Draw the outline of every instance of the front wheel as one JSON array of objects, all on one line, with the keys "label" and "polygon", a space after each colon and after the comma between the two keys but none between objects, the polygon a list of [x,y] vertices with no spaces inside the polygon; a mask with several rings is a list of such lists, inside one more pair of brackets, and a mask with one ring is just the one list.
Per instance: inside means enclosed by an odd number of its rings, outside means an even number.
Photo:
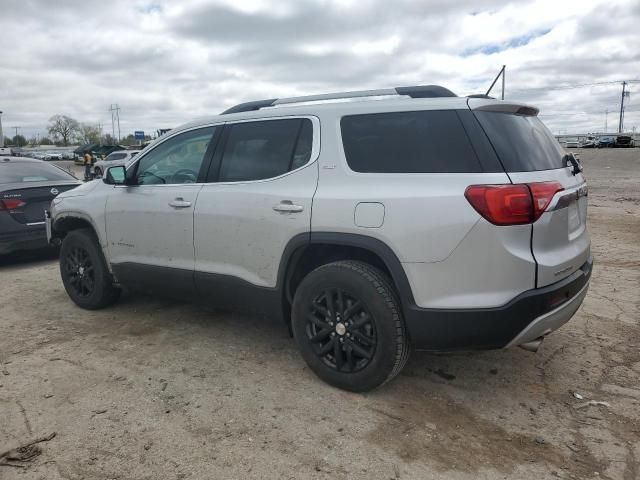
[{"label": "front wheel", "polygon": [[111,305],[119,298],[120,289],[114,286],[112,277],[108,269],[96,236],[91,229],[79,229],[71,232],[64,238],[60,252],[60,272],[65,289],[71,299],[80,307],[91,310],[100,309]]},{"label": "front wheel", "polygon": [[409,342],[394,289],[386,275],[367,263],[356,261],[339,261],[319,267],[304,278],[295,293],[292,310],[292,322],[293,332],[304,359],[317,376],[331,385],[350,391],[360,392],[371,390],[389,381],[401,371],[409,355]]},{"label": "front wheel", "polygon": [[98,167],[96,167],[94,171],[96,177],[101,178],[103,174],[102,170]]}]

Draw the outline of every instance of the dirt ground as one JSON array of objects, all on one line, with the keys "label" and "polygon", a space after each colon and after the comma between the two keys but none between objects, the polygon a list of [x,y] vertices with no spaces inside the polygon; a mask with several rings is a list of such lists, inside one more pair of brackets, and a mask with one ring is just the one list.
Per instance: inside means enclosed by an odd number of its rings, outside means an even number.
[{"label": "dirt ground", "polygon": [[[387,386],[368,394],[351,394],[329,387],[309,372],[282,324],[159,299],[127,296],[115,307],[94,313],[74,307],[63,290],[54,258],[24,256],[0,261],[0,453],[55,431],[56,437],[40,444],[43,452],[24,468],[0,466],[0,479],[180,479],[309,478],[404,479],[591,478],[636,480],[640,473],[640,149],[580,151],[589,183],[589,224],[596,263],[588,296],[574,320],[546,339],[537,355],[519,349],[451,355],[413,354],[403,373]],[[608,406],[581,406],[587,399],[607,402]]]}]

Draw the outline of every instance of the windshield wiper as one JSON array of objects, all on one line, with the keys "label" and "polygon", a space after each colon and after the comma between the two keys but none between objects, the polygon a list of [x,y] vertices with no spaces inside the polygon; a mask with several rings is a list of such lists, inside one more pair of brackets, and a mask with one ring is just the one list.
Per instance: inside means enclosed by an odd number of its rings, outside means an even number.
[{"label": "windshield wiper", "polygon": [[583,167],[582,166],[573,153],[569,153],[564,156],[563,159],[567,167],[569,163],[573,166],[572,171],[572,173],[574,176],[583,171]]}]

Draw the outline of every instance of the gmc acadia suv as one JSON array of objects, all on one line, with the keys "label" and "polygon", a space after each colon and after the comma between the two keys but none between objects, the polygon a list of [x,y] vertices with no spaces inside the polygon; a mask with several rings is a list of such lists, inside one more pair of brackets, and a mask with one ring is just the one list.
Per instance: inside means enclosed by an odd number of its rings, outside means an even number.
[{"label": "gmc acadia suv", "polygon": [[412,348],[436,351],[501,348],[519,345],[534,351],[543,337],[571,319],[586,295],[592,267],[589,238],[586,227],[587,187],[578,161],[565,152],[537,117],[537,108],[488,98],[462,98],[437,85],[248,102],[232,108],[222,114],[177,128],[148,146],[125,166],[109,167],[104,177],[57,196],[48,214],[47,227],[50,241],[61,242],[60,270],[65,289],[74,302],[87,310],[105,307],[117,300],[121,287],[211,302],[217,307],[279,317],[288,324],[309,367],[322,379],[345,390],[365,391],[384,384],[400,372]]}]

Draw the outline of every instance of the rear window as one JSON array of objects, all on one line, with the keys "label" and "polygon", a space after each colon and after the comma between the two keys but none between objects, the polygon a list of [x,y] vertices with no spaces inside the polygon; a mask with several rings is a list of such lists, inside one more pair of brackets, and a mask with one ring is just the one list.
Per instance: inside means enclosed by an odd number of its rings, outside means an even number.
[{"label": "rear window", "polygon": [[367,173],[445,173],[482,172],[483,168],[476,155],[463,126],[455,110],[438,111],[397,112],[347,116],[341,119],[342,138],[347,162],[352,171]]},{"label": "rear window", "polygon": [[526,116],[507,113],[480,111],[475,111],[476,116],[490,140],[506,171],[517,172],[537,171],[564,168],[566,164],[564,158],[566,153],[551,133],[536,116]]},{"label": "rear window", "polygon": [[47,181],[69,181],[74,180],[76,178],[54,166],[44,163],[32,163],[0,162],[0,184],[21,183]]},{"label": "rear window", "polygon": [[127,155],[126,153],[112,153],[106,157],[105,161],[113,161],[120,160],[124,159]]}]

